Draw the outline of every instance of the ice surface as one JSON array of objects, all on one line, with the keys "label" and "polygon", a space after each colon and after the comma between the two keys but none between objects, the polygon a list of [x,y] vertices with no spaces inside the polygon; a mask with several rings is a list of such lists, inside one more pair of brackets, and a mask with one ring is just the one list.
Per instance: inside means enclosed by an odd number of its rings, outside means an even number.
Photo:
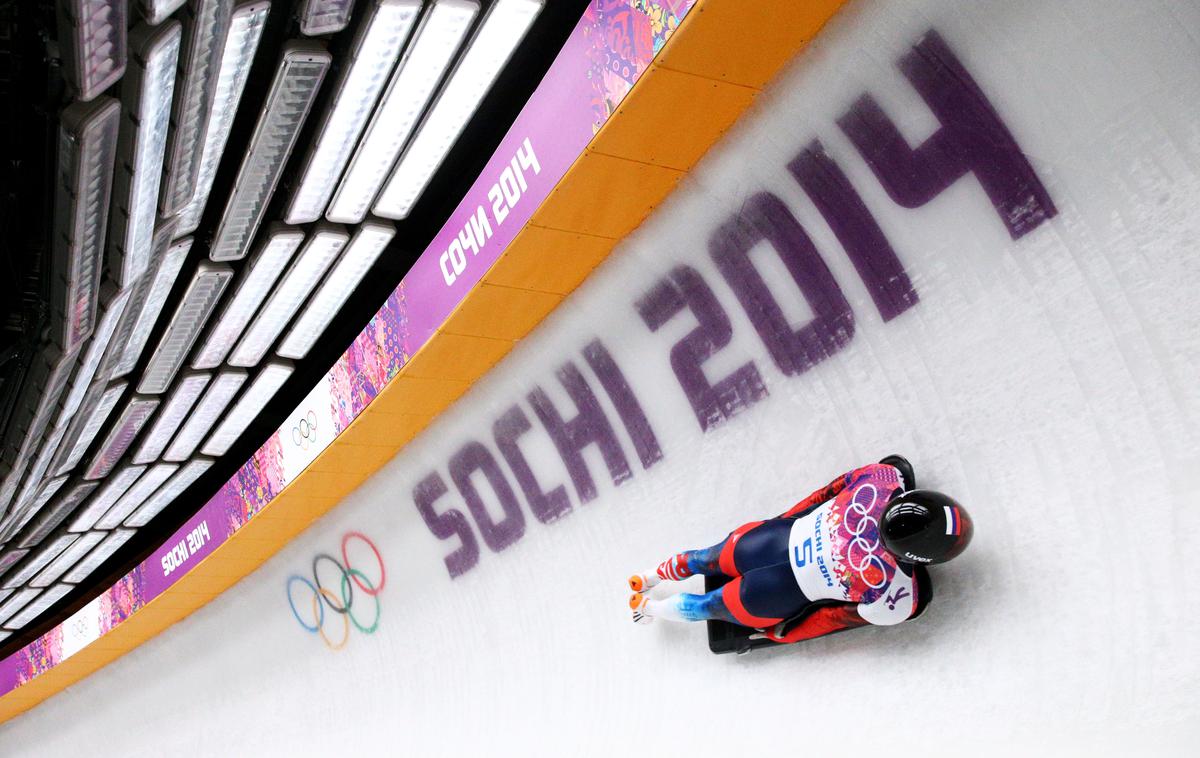
[{"label": "ice surface", "polygon": [[[206,755],[321,754],[495,755],[860,754],[871,747],[920,756],[974,752],[1185,752],[1200,734],[1195,696],[1200,689],[1199,602],[1188,571],[1200,533],[1200,499],[1192,488],[1200,465],[1200,121],[1200,7],[1194,2],[955,2],[854,2],[783,76],[672,197],[575,295],[478,387],[336,510],[222,598],[104,670],[0,729],[0,754],[74,755],[82,745],[125,755],[160,755],[168,746]],[[909,455],[923,484],[957,495],[976,517],[976,542],[958,561],[933,570],[936,600],[919,621],[738,657],[708,654],[703,625],[630,624],[623,579],[680,549],[710,544],[742,522],[777,513],[845,469],[893,452]],[[896,64],[930,28],[940,32],[1007,126],[1058,209],[1055,217],[1014,241],[973,175],[961,179],[920,207],[905,210],[890,199],[836,121],[867,91],[914,146],[940,125]],[[801,374],[784,377],[708,253],[711,234],[763,190],[779,196],[807,231],[854,311],[854,334],[845,347]],[[769,395],[703,433],[671,364],[671,347],[697,324],[686,309],[652,333],[633,305],[679,263],[699,271],[730,320],[730,342],[702,365],[713,383],[752,360]],[[886,324],[833,232],[786,167],[815,138],[848,176],[904,266],[920,302]],[[348,530],[371,535],[389,571],[377,634],[353,632],[337,653],[300,628],[287,605],[287,576],[307,575],[317,552],[337,553]],[[569,360],[580,370],[619,439],[630,475],[618,486],[595,445],[583,452],[597,495],[585,504],[526,396],[539,386],[568,421],[574,412],[556,371]],[[662,458],[647,469],[581,350],[597,337],[620,366],[655,435]],[[493,438],[492,424],[516,404],[533,427],[517,441],[543,491],[564,485],[571,509],[552,523],[540,523]],[[478,561],[453,580],[444,561],[460,541],[436,539],[414,508],[413,487],[436,472],[450,491],[432,507],[463,512],[479,550]],[[470,478],[489,512],[486,540],[452,476],[450,461],[472,440],[487,447],[520,505],[508,518],[481,472]],[[813,315],[767,246],[752,255],[794,328]],[[337,643],[342,621],[326,610],[328,634]],[[374,605],[354,606],[369,622]]]}]

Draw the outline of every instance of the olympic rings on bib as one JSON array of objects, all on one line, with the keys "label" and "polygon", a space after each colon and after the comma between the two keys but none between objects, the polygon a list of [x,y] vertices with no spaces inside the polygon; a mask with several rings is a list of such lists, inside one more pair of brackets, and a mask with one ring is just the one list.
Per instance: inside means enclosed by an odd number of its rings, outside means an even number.
[{"label": "olympic rings on bib", "polygon": [[[853,494],[850,502],[846,508],[841,527],[851,539],[846,548],[846,561],[849,566],[870,589],[882,589],[889,581],[886,564],[877,553],[880,546],[879,521],[870,514],[878,499],[878,490],[873,484],[867,483],[858,488]],[[874,582],[868,577],[878,572],[879,580]],[[851,520],[852,515],[857,517],[853,524]],[[856,549],[860,553],[856,560],[855,553]]]},{"label": "olympic rings on bib", "polygon": [[[300,627],[310,633],[318,635],[330,650],[340,650],[348,643],[351,625],[363,634],[373,634],[378,628],[381,617],[381,607],[379,596],[386,582],[386,571],[381,554],[374,542],[361,532],[352,531],[345,534],[341,541],[341,560],[328,553],[319,553],[312,559],[311,578],[295,574],[288,577],[286,585],[289,606]],[[364,571],[351,565],[349,546],[353,539],[364,543],[374,555],[378,564],[378,580],[376,581]],[[375,607],[373,619],[369,623],[355,614],[356,596],[373,598]],[[336,591],[322,585],[320,570],[321,564],[332,564],[341,575]],[[311,608],[307,614],[302,614],[303,603],[297,603],[294,592],[299,584],[306,587],[311,595]],[[334,640],[326,632],[326,620],[341,617],[343,629],[340,633],[333,630]],[[327,615],[326,606],[335,613]],[[361,596],[355,592],[356,584]]]}]

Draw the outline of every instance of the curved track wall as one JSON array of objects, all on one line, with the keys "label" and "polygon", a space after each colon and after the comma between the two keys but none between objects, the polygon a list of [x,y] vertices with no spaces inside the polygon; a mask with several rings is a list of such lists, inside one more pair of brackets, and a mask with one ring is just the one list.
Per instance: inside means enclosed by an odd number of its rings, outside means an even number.
[{"label": "curved track wall", "polygon": [[[963,738],[975,745],[1176,748],[1195,738],[1200,600],[1171,586],[1200,532],[1191,474],[1200,464],[1200,312],[1193,295],[1200,282],[1200,131],[1196,125],[1200,11],[1195,3],[912,3],[851,4],[639,230],[527,340],[399,456],[252,576],[165,634],[0,730],[0,751],[68,754],[101,738],[115,751],[156,755],[167,745],[212,754],[409,751],[415,754],[611,754],[619,750],[810,750],[856,743],[913,749]],[[736,658],[709,655],[702,626],[632,625],[623,577],[680,549],[713,543],[738,523],[778,512],[840,471],[898,450],[913,459],[921,483],[959,495],[976,517],[976,542],[960,560],[934,571],[935,603],[919,621]],[[305,581],[314,572],[337,599],[341,553],[345,539],[359,628],[328,608],[315,612]]]}]

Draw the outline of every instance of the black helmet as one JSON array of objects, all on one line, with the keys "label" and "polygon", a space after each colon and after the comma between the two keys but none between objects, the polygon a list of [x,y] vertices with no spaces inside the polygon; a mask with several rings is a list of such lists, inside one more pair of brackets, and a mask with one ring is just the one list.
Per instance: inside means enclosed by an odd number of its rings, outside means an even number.
[{"label": "black helmet", "polygon": [[972,521],[965,509],[950,497],[932,490],[911,490],[897,495],[888,505],[883,513],[880,531],[885,547],[902,561],[925,564],[941,563],[952,559],[962,552],[970,542],[973,532]]}]

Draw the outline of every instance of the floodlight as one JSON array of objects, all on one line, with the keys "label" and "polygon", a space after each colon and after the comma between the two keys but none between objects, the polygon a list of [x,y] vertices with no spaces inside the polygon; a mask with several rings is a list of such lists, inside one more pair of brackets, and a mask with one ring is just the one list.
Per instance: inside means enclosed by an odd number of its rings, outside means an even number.
[{"label": "floodlight", "polygon": [[125,493],[145,471],[147,467],[143,465],[132,465],[126,464],[102,482],[95,494],[76,512],[75,517],[68,529],[71,532],[83,532],[93,529],[96,523]]},{"label": "floodlight", "polygon": [[479,10],[476,0],[436,0],[424,14],[355,154],[326,214],[330,221],[356,223],[364,218],[413,128],[452,61]]},{"label": "floodlight", "polygon": [[179,468],[175,463],[161,463],[151,467],[124,494],[95,524],[98,529],[112,529],[119,526]]},{"label": "floodlight", "polygon": [[136,533],[134,529],[119,529],[109,533],[106,538],[89,553],[63,578],[63,582],[74,583],[79,583],[97,569]]},{"label": "floodlight", "polygon": [[322,223],[315,230],[266,304],[256,317],[228,359],[229,365],[247,367],[257,365],[287,325],[348,240],[348,235],[341,228]]},{"label": "floodlight", "polygon": [[4,623],[8,622],[10,618],[24,607],[37,596],[42,593],[42,590],[35,588],[24,588],[12,594],[2,603],[0,603],[0,623]]},{"label": "floodlight", "polygon": [[544,0],[498,0],[489,9],[480,26],[400,160],[395,170],[374,206],[374,212],[383,217],[405,219],[415,203],[540,11]]},{"label": "floodlight", "polygon": [[205,458],[198,458],[190,461],[181,467],[175,474],[147,499],[137,511],[125,521],[125,527],[141,527],[148,523],[180,495],[206,471],[211,467],[213,460]]},{"label": "floodlight", "polygon": [[302,0],[300,11],[300,23],[302,33],[307,36],[314,36],[334,33],[344,29],[348,24],[353,6],[355,0]]},{"label": "floodlight", "polygon": [[192,238],[188,237],[171,244],[162,255],[152,277],[148,277],[148,290],[143,298],[141,308],[124,344],[124,349],[113,371],[113,376],[123,376],[132,371],[139,359],[152,330],[160,315],[167,298],[190,251],[193,242]]},{"label": "floodlight", "polygon": [[360,28],[342,75],[334,91],[334,100],[323,121],[299,179],[284,221],[290,224],[313,222],[322,216],[349,157],[402,50],[420,10],[420,0],[382,0],[370,9],[370,15]]},{"label": "floodlight", "polygon": [[138,386],[138,392],[154,394],[165,392],[184,361],[196,338],[233,275],[232,269],[226,265],[201,260],[189,285],[155,351],[144,371]]},{"label": "floodlight", "polygon": [[37,598],[27,604],[20,613],[16,614],[5,624],[8,629],[17,630],[27,625],[51,607],[74,588],[71,584],[60,584],[43,591]]},{"label": "floodlight", "polygon": [[29,587],[46,587],[54,583],[69,569],[73,566],[101,541],[106,537],[107,532],[95,531],[82,534],[55,558],[39,573],[29,583]]},{"label": "floodlight", "polygon": [[157,416],[153,425],[144,436],[141,444],[131,459],[135,463],[151,463],[159,458],[171,438],[178,430],[183,421],[210,381],[211,375],[207,373],[190,373],[182,377],[173,389],[161,412]]},{"label": "floodlight", "polygon": [[221,418],[226,408],[249,376],[244,370],[230,370],[221,372],[211,383],[203,398],[195,408],[163,456],[166,461],[179,462],[187,460],[213,427]]},{"label": "floodlight", "polygon": [[130,33],[130,46],[135,51],[130,68],[122,85],[122,101],[123,109],[118,147],[119,160],[114,181],[114,197],[109,245],[109,269],[116,282],[123,287],[131,286],[147,268],[151,255],[164,153],[180,43],[181,28],[177,21],[154,28],[143,26]]},{"label": "floodlight", "polygon": [[78,538],[77,534],[63,533],[40,546],[34,550],[18,564],[13,567],[13,571],[4,575],[3,586],[8,589],[19,587],[25,584]]},{"label": "floodlight", "polygon": [[96,386],[80,414],[72,421],[65,439],[66,443],[60,449],[58,457],[55,461],[55,473],[64,474],[75,468],[96,437],[118,401],[128,386],[126,382],[117,382],[105,387],[101,385]]},{"label": "floodlight", "polygon": [[31,548],[38,544],[72,514],[82,501],[92,493],[99,486],[98,482],[79,481],[68,488],[47,506],[40,510],[36,516],[18,537],[18,545],[23,548]]},{"label": "floodlight", "polygon": [[183,236],[197,230],[243,92],[246,81],[269,11],[269,2],[255,0],[235,6],[230,21],[230,27],[221,56],[199,161],[193,198],[180,213],[177,234]]},{"label": "floodlight", "polygon": [[164,182],[161,206],[164,215],[171,216],[183,210],[195,196],[197,173],[205,127],[209,118],[222,51],[229,28],[232,7],[227,0],[195,0],[185,10],[178,89],[174,101],[166,151]]},{"label": "floodlight", "polygon": [[274,224],[268,233],[268,238],[242,272],[236,288],[224,306],[219,317],[205,338],[191,366],[198,369],[215,368],[221,364],[267,296],[280,275],[286,270],[291,257],[304,239],[304,233],[300,230]]},{"label": "floodlight", "polygon": [[84,479],[93,480],[103,478],[107,476],[127,450],[159,403],[159,398],[137,395],[133,395],[110,429],[109,433],[93,456],[84,475]]},{"label": "floodlight", "polygon": [[183,4],[185,0],[137,0],[137,3],[139,11],[149,24],[156,25],[162,22]]},{"label": "floodlight", "polygon": [[224,455],[269,401],[292,374],[293,368],[290,362],[282,361],[271,361],[264,366],[235,404],[225,416],[222,422],[210,435],[202,450],[205,455],[217,456]]},{"label": "floodlight", "polygon": [[60,47],[62,55],[64,76],[77,92],[80,100],[91,101],[123,76],[126,66],[127,44],[126,31],[128,24],[126,3],[121,0],[61,0],[57,4]]},{"label": "floodlight", "polygon": [[55,217],[57,221],[53,237],[54,263],[52,274],[52,334],[65,351],[74,351],[89,337],[95,324],[100,272],[102,268],[121,106],[115,99],[106,97],[91,103],[74,103],[62,111],[59,130]]},{"label": "floodlight", "polygon": [[331,57],[318,42],[291,42],[286,45],[235,183],[208,255],[214,261],[238,260],[244,257],[262,219],[282,171],[331,61]]},{"label": "floodlight", "polygon": [[299,359],[304,358],[315,343],[395,234],[395,229],[390,224],[370,221],[360,226],[330,273],[288,333],[277,351],[278,355],[288,358]]}]

